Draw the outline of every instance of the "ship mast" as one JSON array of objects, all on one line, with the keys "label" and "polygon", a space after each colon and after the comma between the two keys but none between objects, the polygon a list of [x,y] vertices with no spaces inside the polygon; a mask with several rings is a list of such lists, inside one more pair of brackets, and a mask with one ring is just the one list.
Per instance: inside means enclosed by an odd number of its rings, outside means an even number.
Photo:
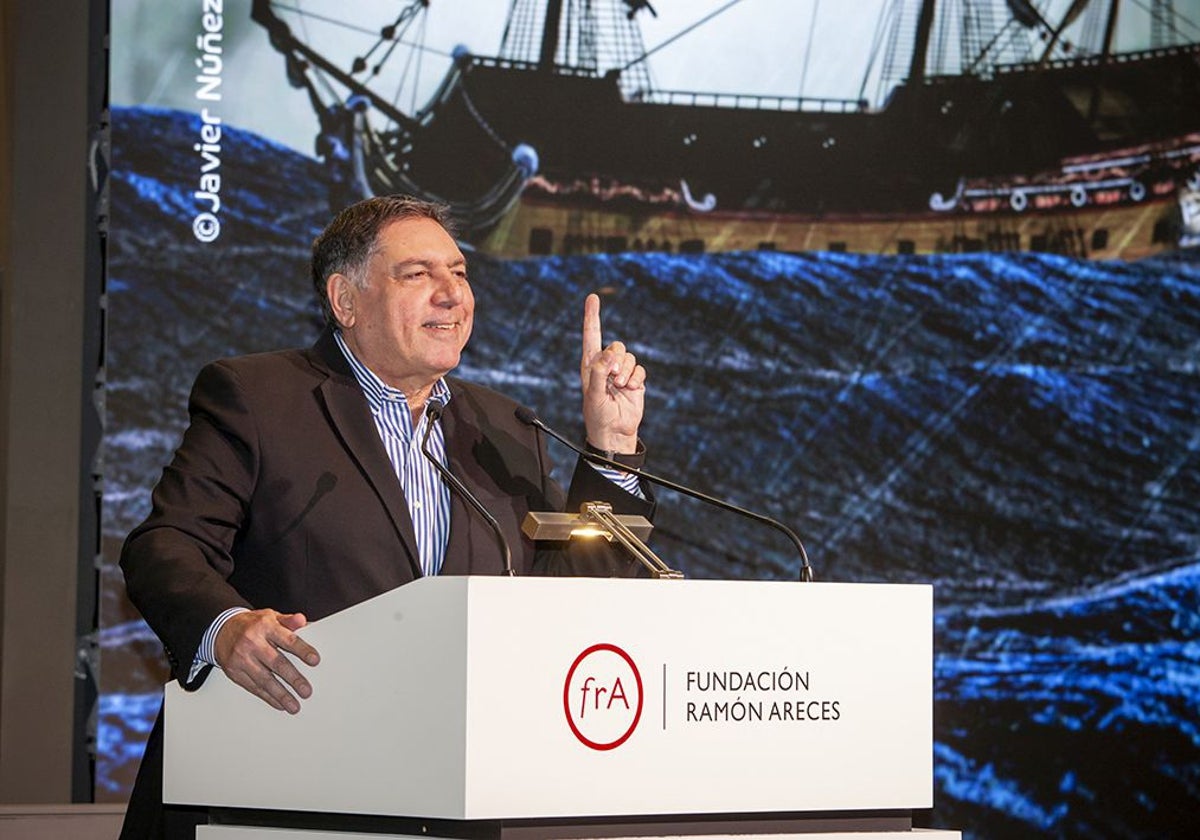
[{"label": "ship mast", "polygon": [[908,79],[910,84],[917,84],[924,80],[926,68],[926,59],[936,4],[935,0],[923,0],[920,11]]},{"label": "ship mast", "polygon": [[562,0],[549,0],[546,8],[539,59],[539,69],[545,72],[553,72],[555,65],[555,57],[557,53],[559,41],[559,32],[562,9]]},{"label": "ship mast", "polygon": [[1115,40],[1116,26],[1120,4],[1119,0],[1110,0],[1109,13],[1107,17],[1102,49],[1102,56],[1106,58],[1112,54]]}]

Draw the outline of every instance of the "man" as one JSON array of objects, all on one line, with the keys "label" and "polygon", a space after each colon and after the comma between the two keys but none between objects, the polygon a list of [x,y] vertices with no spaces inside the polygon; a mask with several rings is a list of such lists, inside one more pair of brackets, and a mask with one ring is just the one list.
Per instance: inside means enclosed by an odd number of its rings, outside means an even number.
[{"label": "man", "polygon": [[[562,491],[551,479],[543,440],[515,417],[516,403],[487,389],[448,377],[471,333],[475,309],[465,259],[446,228],[441,208],[403,196],[362,201],[340,213],[313,245],[312,276],[328,326],[312,348],[236,358],[210,364],[199,374],[189,402],[190,426],[153,494],[153,512],[127,539],[121,559],[130,598],[163,642],[173,674],[187,688],[197,687],[213,667],[276,709],[295,715],[313,688],[287,653],[314,668],[320,655],[297,634],[307,623],[427,574],[500,574],[503,557],[491,528],[444,484],[423,452],[425,445],[490,509],[512,547],[516,574],[632,574],[631,565],[607,546],[538,548],[518,531],[526,512],[564,507]],[[588,445],[639,465],[638,429],[643,415],[645,371],[619,341],[602,347],[598,298],[586,299],[580,373]],[[122,837],[161,836],[161,716],[147,747]],[[620,512],[650,515],[654,508],[631,476],[579,463],[565,505],[592,499],[609,501]],[[426,409],[432,402],[444,407],[440,420],[431,424]]]}]

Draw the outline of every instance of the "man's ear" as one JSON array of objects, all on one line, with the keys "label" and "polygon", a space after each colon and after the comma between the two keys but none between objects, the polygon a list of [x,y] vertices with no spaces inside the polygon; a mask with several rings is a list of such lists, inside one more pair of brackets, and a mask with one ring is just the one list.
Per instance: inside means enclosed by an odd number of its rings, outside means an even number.
[{"label": "man's ear", "polygon": [[353,328],[355,320],[358,289],[352,281],[343,274],[336,273],[330,275],[327,280],[326,290],[327,298],[337,323],[343,328]]}]

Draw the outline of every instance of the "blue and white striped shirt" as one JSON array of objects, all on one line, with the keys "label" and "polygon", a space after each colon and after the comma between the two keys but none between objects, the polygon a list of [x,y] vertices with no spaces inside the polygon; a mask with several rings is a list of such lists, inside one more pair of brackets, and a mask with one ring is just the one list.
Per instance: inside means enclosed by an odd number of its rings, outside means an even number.
[{"label": "blue and white striped shirt", "polygon": [[[335,338],[363,391],[380,437],[404,493],[415,533],[422,575],[429,576],[438,574],[444,560],[450,525],[450,492],[448,486],[420,449],[428,421],[428,414],[423,412],[415,429],[411,410],[403,392],[386,384],[355,357],[337,330]],[[429,432],[429,452],[446,467],[444,436],[441,424],[437,422]],[[427,402],[445,405],[452,396],[444,379],[437,379]]]}]

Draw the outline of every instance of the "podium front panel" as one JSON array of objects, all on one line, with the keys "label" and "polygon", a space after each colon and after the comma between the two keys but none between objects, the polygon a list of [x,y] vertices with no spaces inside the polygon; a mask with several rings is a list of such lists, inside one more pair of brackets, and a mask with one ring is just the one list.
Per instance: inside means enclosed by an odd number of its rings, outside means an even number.
[{"label": "podium front panel", "polygon": [[166,788],[169,801],[228,806],[461,819],[908,809],[932,806],[932,589],[924,585],[505,578],[423,579],[311,625],[301,633],[322,653],[322,664],[309,672],[315,693],[296,717],[276,712],[216,674],[194,695],[168,690]]}]

